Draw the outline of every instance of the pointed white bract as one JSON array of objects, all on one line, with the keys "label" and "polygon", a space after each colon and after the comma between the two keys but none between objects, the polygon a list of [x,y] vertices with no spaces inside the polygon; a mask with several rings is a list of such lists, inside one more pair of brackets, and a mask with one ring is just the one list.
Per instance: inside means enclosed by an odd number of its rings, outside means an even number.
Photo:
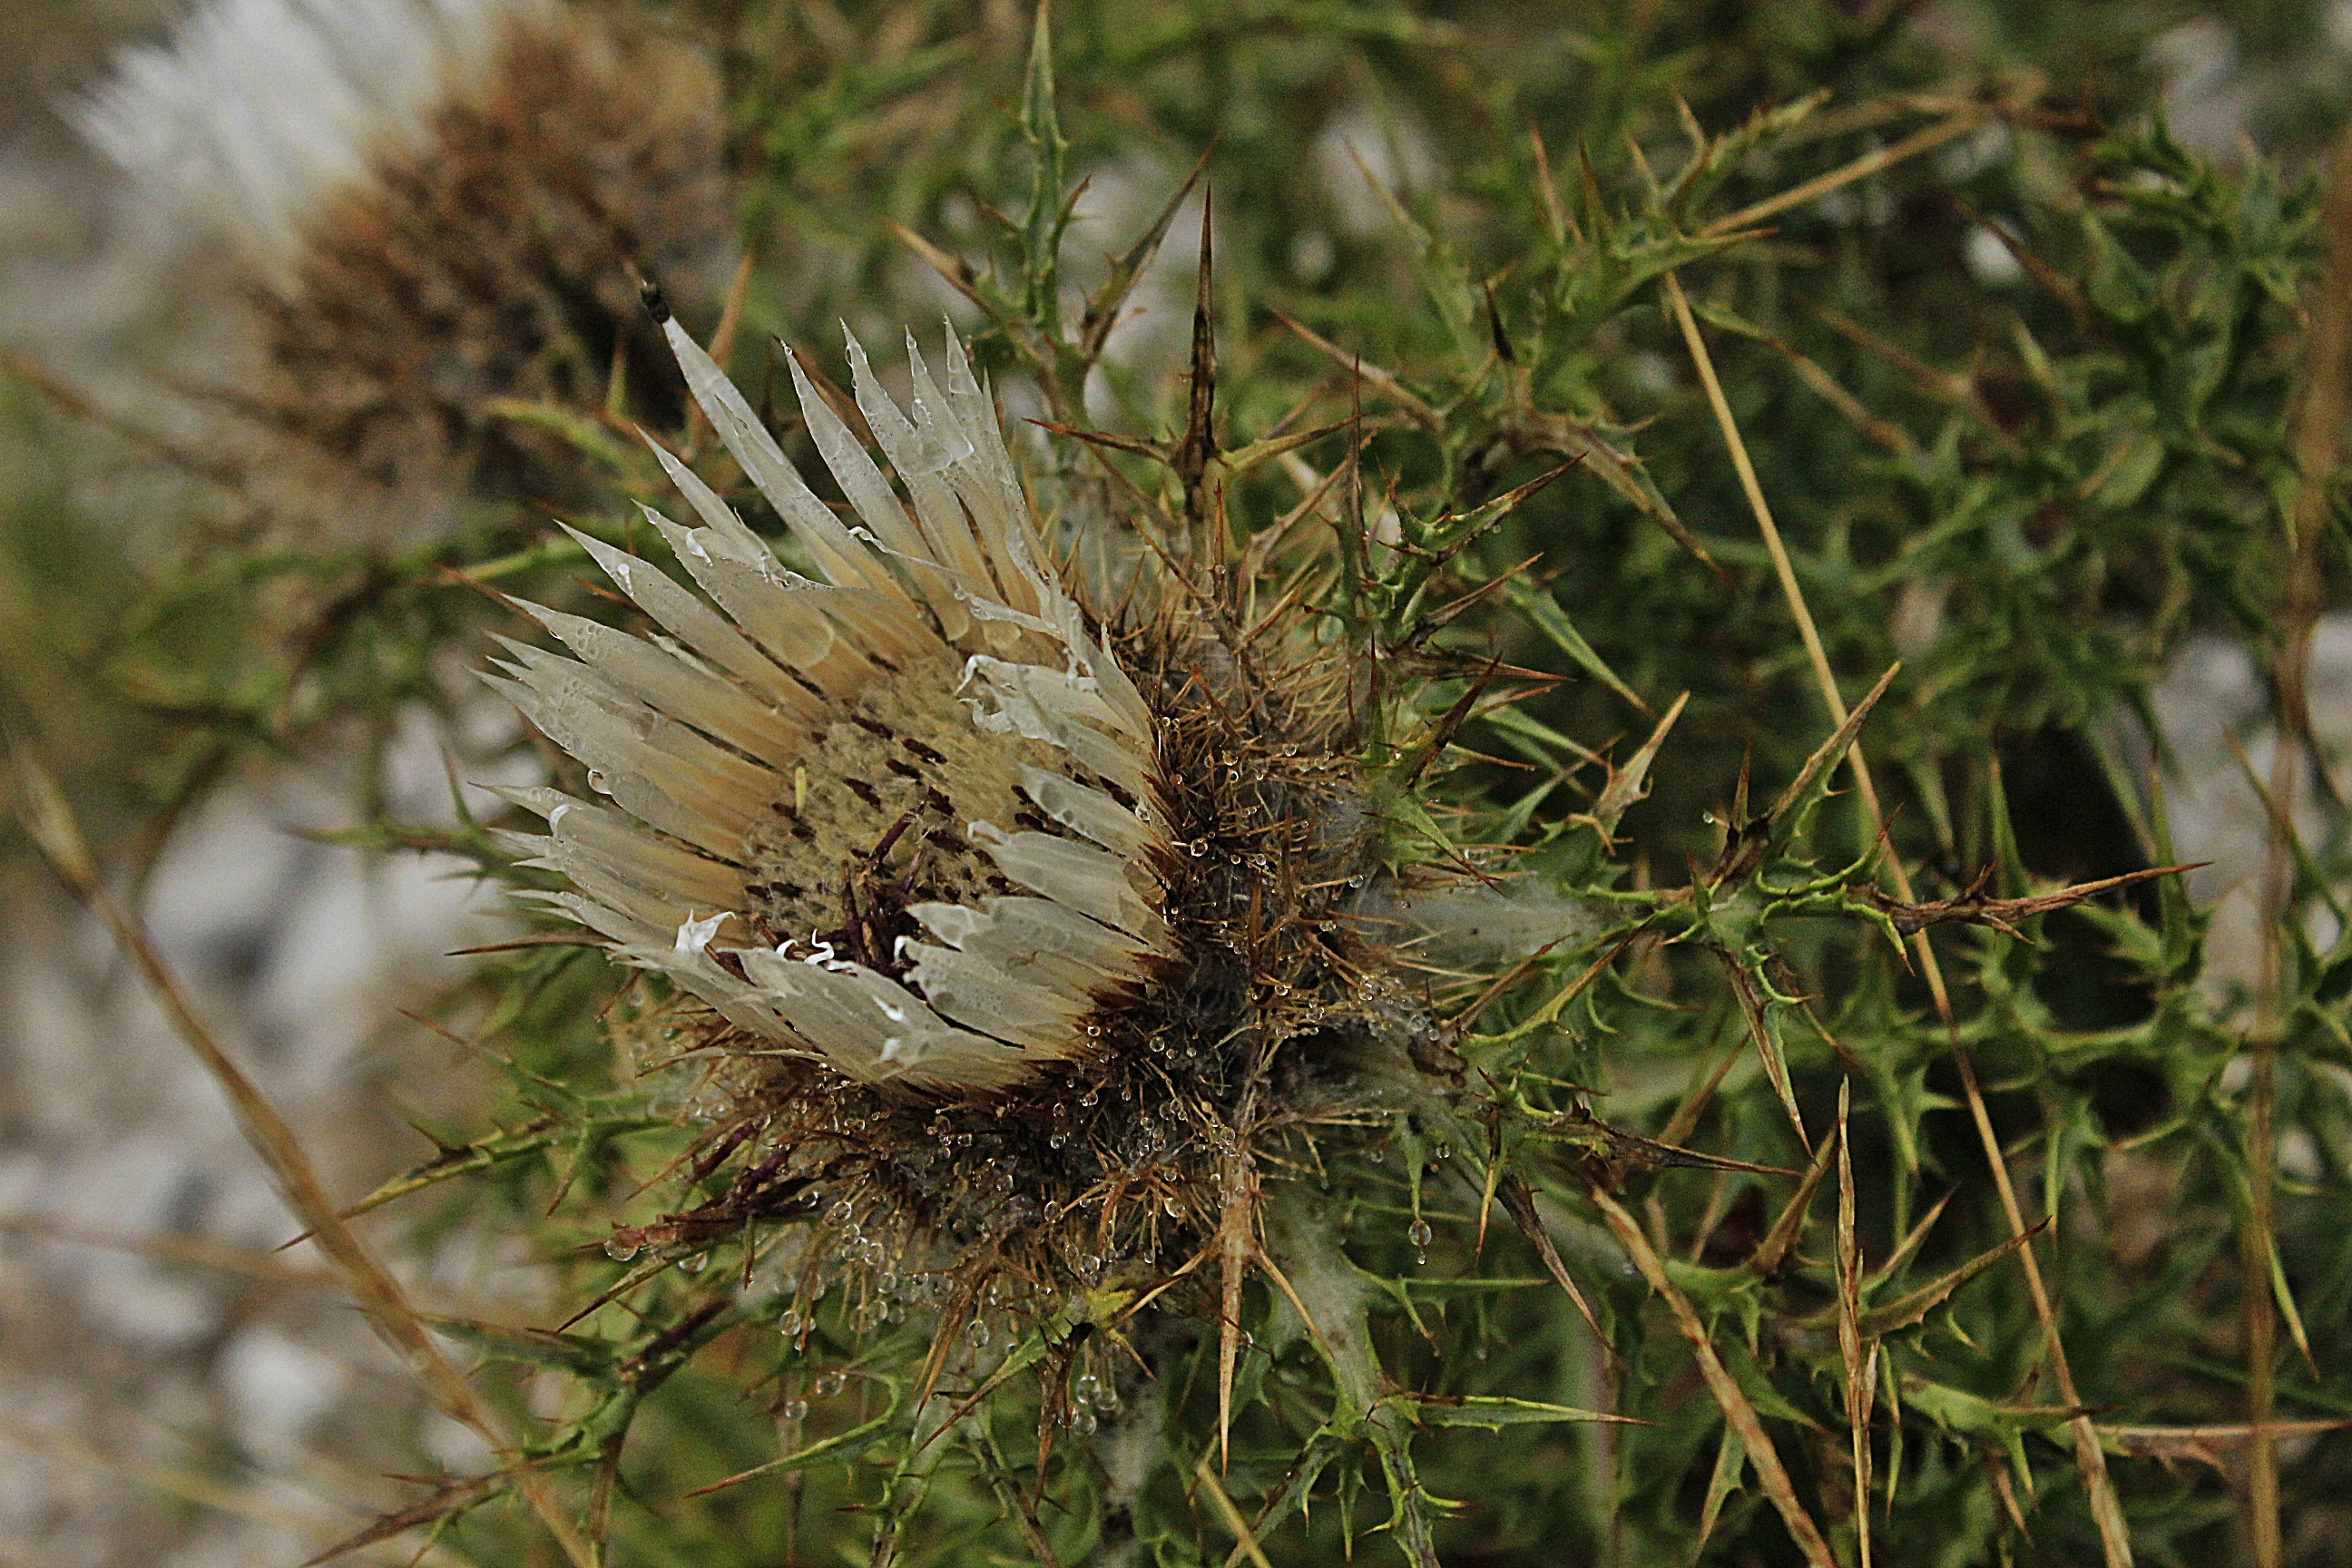
[{"label": "pointed white bract", "polygon": [[794,573],[696,474],[660,453],[699,526],[646,514],[707,600],[649,563],[574,531],[573,536],[662,635],[647,638],[540,606],[525,605],[577,658],[513,643],[490,681],[572,755],[618,811],[541,788],[507,796],[546,820],[545,834],[505,836],[528,864],[560,873],[570,889],[539,896],[765,1041],[857,1079],[941,1089],[999,1089],[1085,1049],[1096,1011],[1138,986],[1172,949],[1153,865],[1168,854],[1150,710],[1048,565],[987,395],[950,332],[942,387],[908,339],[914,397],[903,410],[877,385],[861,348],[850,343],[856,403],[906,490],[904,499],[793,361],[793,376],[811,436],[856,516],[845,523],[811,490],[718,367],[673,321],[665,327],[694,396],[818,576]]}]

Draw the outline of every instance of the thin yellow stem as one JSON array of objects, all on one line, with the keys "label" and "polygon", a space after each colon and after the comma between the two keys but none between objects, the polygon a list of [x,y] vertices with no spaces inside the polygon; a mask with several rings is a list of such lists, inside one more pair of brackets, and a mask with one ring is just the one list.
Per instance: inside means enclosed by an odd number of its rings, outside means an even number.
[{"label": "thin yellow stem", "polygon": [[1702,237],[1735,232],[1794,207],[1944,143],[1983,124],[1991,111],[1982,109],[1968,110],[1924,129],[1905,139],[1707,224],[1698,231]]},{"label": "thin yellow stem", "polygon": [[2275,1309],[2272,1297],[2276,1169],[2275,1097],[2284,977],[2284,928],[2294,917],[2294,802],[2310,746],[2307,682],[2311,641],[2323,591],[2319,547],[2326,528],[2329,494],[2340,466],[2352,365],[2352,125],[2339,138],[2322,211],[2328,249],[2322,291],[2313,313],[2304,385],[2294,434],[2298,488],[2291,518],[2290,560],[2274,661],[2275,739],[2271,771],[2260,955],[2246,1139],[2250,1210],[2242,1242],[2249,1411],[2247,1527],[2254,1568],[2276,1568],[2282,1557],[2274,1402]]},{"label": "thin yellow stem", "polygon": [[223,1048],[136,916],[122,907],[106,888],[62,791],[26,747],[12,739],[20,807],[31,836],[61,879],[106,922],[121,950],[141,972],[175,1030],[226,1094],[247,1141],[269,1169],[280,1194],[379,1334],[416,1376],[437,1407],[483,1437],[575,1568],[592,1568],[596,1554],[563,1510],[546,1478],[513,1445],[487,1405],[433,1339],[399,1282],[349,1226],[321,1184],[294,1129]]},{"label": "thin yellow stem", "polygon": [[1274,1568],[1250,1525],[1223,1485],[1210,1460],[1209,1451],[1204,1447],[1193,1478],[1207,1493],[1222,1521],[1238,1542],[1227,1560],[1227,1568],[1235,1568],[1244,1558],[1258,1568]]},{"label": "thin yellow stem", "polygon": [[[1665,290],[1808,655],[1816,682],[1833,725],[1843,725],[1848,714],[1819,634],[1690,307],[1673,272],[1664,275]],[[1928,934],[1922,930],[1911,939],[1918,966],[1946,1031],[1948,1046],[1962,1080],[1968,1104],[2012,1237],[2024,1237],[2029,1228],[1964,1042],[1960,1039],[1947,984]],[[2070,1423],[2075,1453],[2098,1527],[2108,1568],[2127,1568],[2133,1561],[2126,1526],[2095,1426],[2087,1415],[2078,1415]],[[2051,1301],[2031,1243],[2017,1250],[2062,1397],[2070,1406],[2080,1405]],[[1883,829],[1884,819],[1874,782],[1857,739],[1846,754],[1874,837]],[[1907,902],[1916,901],[1907,872],[1898,857],[1889,855],[1885,862],[1897,897]]]},{"label": "thin yellow stem", "polygon": [[1596,1185],[1590,1194],[1608,1226],[1651,1289],[1665,1302],[1680,1332],[1691,1345],[1702,1376],[1733,1432],[1737,1433],[1759,1479],[1811,1568],[1835,1568],[1835,1559],[1802,1503],[1755,1408],[1725,1366],[1694,1306],[1675,1283],[1633,1215]]}]

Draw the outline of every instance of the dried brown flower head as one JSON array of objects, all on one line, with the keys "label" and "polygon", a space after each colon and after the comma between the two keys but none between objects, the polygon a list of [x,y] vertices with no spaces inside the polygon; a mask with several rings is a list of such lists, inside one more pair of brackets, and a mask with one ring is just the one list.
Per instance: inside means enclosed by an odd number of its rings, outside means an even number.
[{"label": "dried brown flower head", "polygon": [[174,47],[130,57],[85,115],[94,138],[160,188],[173,184],[228,242],[245,331],[228,375],[199,375],[194,389],[267,511],[341,535],[431,531],[465,500],[534,500],[577,506],[601,490],[575,446],[519,414],[518,404],[593,412],[619,395],[620,412],[653,422],[676,418],[682,392],[636,302],[633,276],[657,278],[685,299],[715,299],[723,279],[730,218],[718,76],[701,51],[627,9],[485,0],[427,8],[407,0],[366,0],[347,12],[291,14],[278,0],[218,0],[184,25]]}]

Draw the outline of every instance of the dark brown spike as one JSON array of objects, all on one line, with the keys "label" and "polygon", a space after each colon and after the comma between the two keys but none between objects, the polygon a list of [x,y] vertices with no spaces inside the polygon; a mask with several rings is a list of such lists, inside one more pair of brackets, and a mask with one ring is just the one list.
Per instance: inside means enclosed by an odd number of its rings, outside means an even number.
[{"label": "dark brown spike", "polygon": [[1411,755],[1399,775],[1400,786],[1409,789],[1434,760],[1474,711],[1499,668],[1497,661],[1489,661],[1462,697],[1442,717]]},{"label": "dark brown spike", "polygon": [[1493,346],[1497,356],[1506,365],[1516,365],[1517,362],[1515,349],[1509,339],[1497,305],[1492,280],[1487,280],[1484,285],[1484,295],[1489,319]]},{"label": "dark brown spike", "polygon": [[1532,1193],[1517,1172],[1505,1172],[1496,1189],[1506,1209],[1522,1233],[1535,1247],[1548,1272],[1565,1292],[1595,1337],[1596,1342],[1614,1359],[1607,1336],[1577,1284],[1569,1274],[1541,1219]]},{"label": "dark brown spike", "polygon": [[1170,450],[1160,445],[1108,432],[1095,431],[1038,418],[1030,422],[1049,433],[1079,440],[1100,448],[1123,452],[1164,462],[1175,461]]},{"label": "dark brown spike", "polygon": [[1902,935],[1908,936],[1930,926],[1944,923],[1984,924],[2022,941],[2026,940],[2014,922],[2079,904],[2095,894],[2202,868],[2208,861],[2147,868],[2026,898],[1999,899],[1983,895],[1992,868],[1989,866],[1961,896],[1926,902],[1902,902],[1865,885],[1849,888],[1849,896],[1885,915]]},{"label": "dark brown spike", "polygon": [[1204,190],[1195,306],[1192,326],[1187,428],[1173,455],[1172,465],[1183,488],[1185,517],[1197,541],[1202,538],[1208,522],[1203,491],[1208,468],[1218,453],[1213,427],[1215,372],[1214,326],[1212,308],[1213,187]]},{"label": "dark brown spike", "polygon": [[1099,358],[1108,336],[1119,319],[1119,308],[1155,257],[1181,205],[1199,180],[1217,145],[1213,138],[1157,216],[1127,254],[1116,260],[1101,289],[1088,304],[1082,326],[1080,348],[1081,362],[1090,366]]}]

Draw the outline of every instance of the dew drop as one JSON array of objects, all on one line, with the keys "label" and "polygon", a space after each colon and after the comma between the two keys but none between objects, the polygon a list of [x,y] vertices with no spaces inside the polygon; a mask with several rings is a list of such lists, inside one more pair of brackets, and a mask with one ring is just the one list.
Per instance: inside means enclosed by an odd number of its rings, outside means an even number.
[{"label": "dew drop", "polygon": [[1375,1148],[1369,1151],[1369,1160],[1375,1164],[1382,1163],[1384,1160],[1384,1152],[1379,1148]]},{"label": "dew drop", "polygon": [[786,1402],[783,1407],[782,1414],[787,1420],[797,1421],[805,1418],[809,1411],[809,1404],[806,1399],[795,1398]]},{"label": "dew drop", "polygon": [[1098,1429],[1099,1420],[1091,1409],[1081,1409],[1073,1415],[1070,1424],[1072,1430],[1080,1436],[1091,1436]]},{"label": "dew drop", "polygon": [[845,1376],[838,1370],[830,1370],[822,1373],[814,1380],[814,1391],[819,1397],[827,1398],[835,1396],[842,1393],[846,1382]]},{"label": "dew drop", "polygon": [[803,1319],[798,1310],[787,1309],[779,1320],[780,1333],[787,1337],[798,1336],[803,1326]]},{"label": "dew drop", "polygon": [[1417,1249],[1425,1249],[1433,1238],[1433,1229],[1425,1220],[1417,1219],[1409,1226],[1408,1238]]},{"label": "dew drop", "polygon": [[701,1253],[679,1259],[677,1266],[681,1272],[690,1275],[697,1275],[704,1271],[709,1262],[709,1254]]},{"label": "dew drop", "polygon": [[626,1263],[632,1260],[641,1250],[637,1245],[625,1242],[615,1237],[607,1240],[603,1247],[608,1258],[617,1262]]},{"label": "dew drop", "polygon": [[986,1321],[975,1319],[969,1327],[966,1336],[968,1342],[974,1349],[986,1347],[992,1335]]}]

